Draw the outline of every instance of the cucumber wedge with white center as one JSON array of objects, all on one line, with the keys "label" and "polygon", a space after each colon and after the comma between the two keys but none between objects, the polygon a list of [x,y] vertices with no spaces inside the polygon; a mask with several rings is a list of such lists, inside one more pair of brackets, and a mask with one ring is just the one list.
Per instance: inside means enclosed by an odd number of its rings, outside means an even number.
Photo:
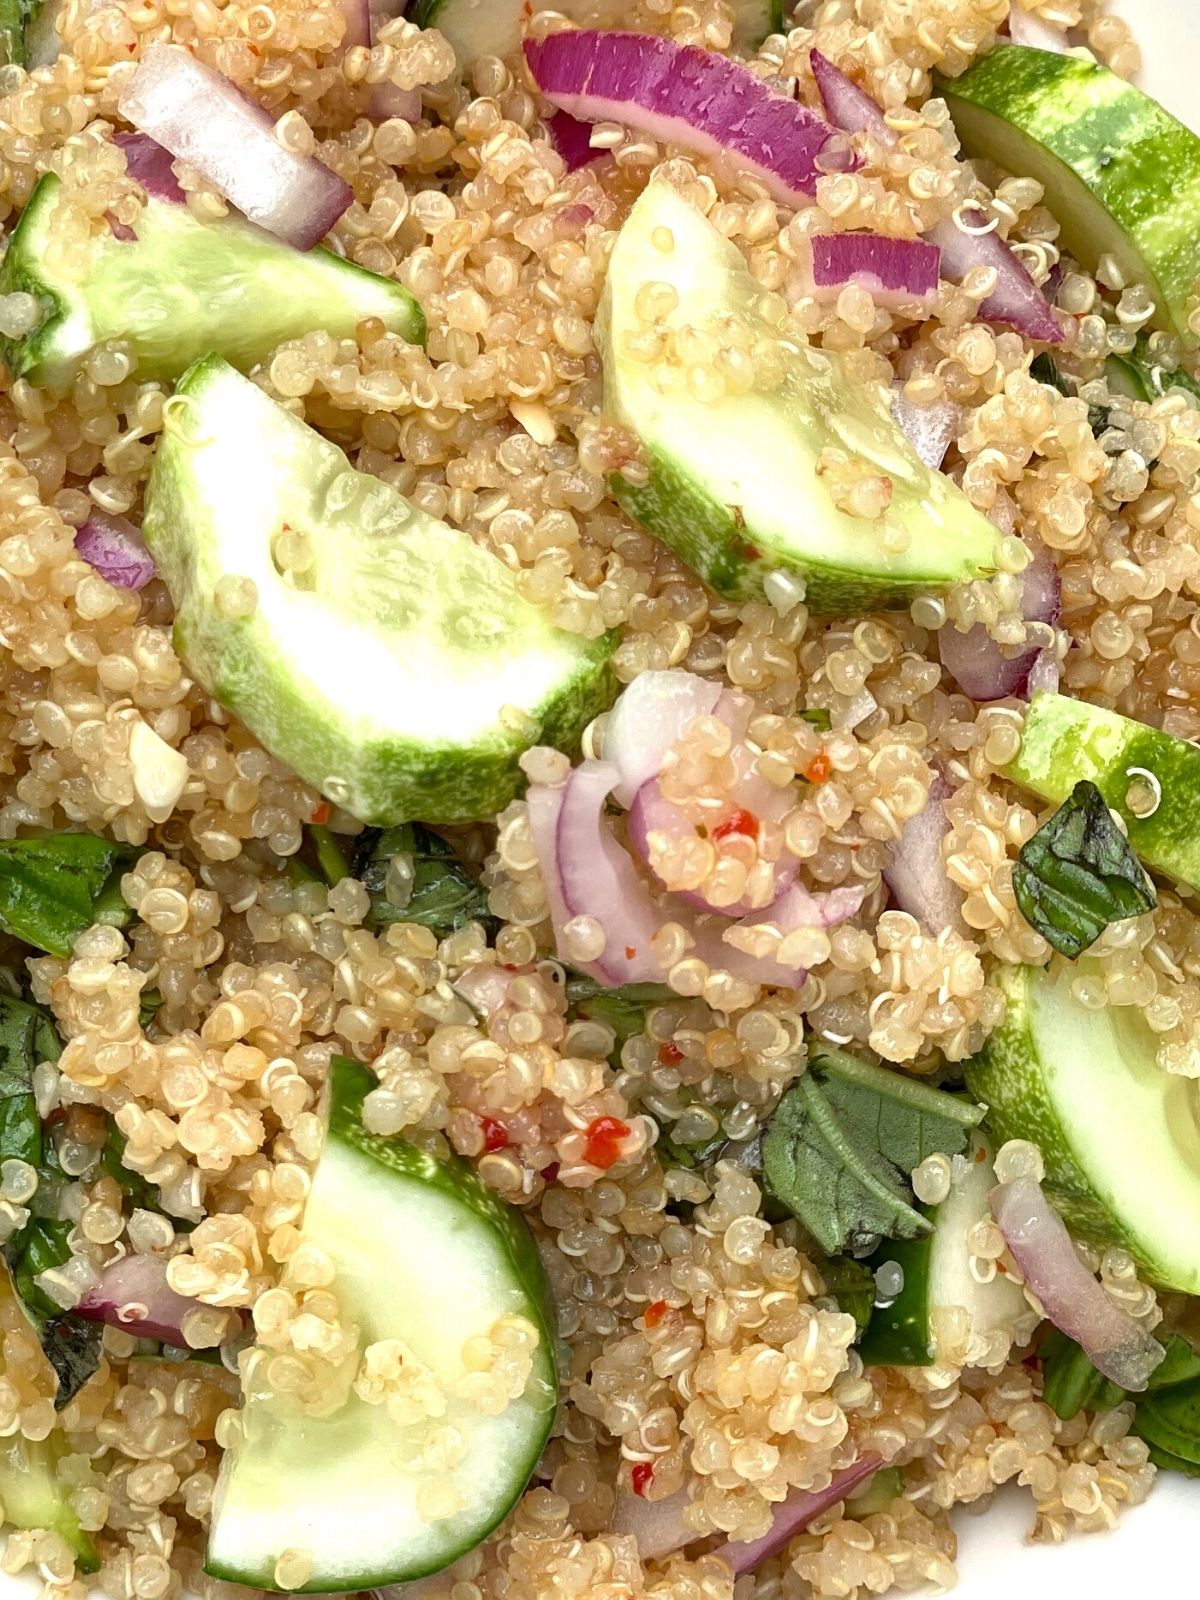
[{"label": "cucumber wedge with white center", "polygon": [[1200,747],[1106,709],[1056,693],[1044,692],[1034,695],[1026,715],[1020,750],[1005,774],[1047,802],[1062,803],[1080,780],[1091,780],[1123,822],[1132,848],[1148,868],[1174,879],[1183,886],[1200,889],[1200,830],[1197,826],[1197,798],[1200,794]]},{"label": "cucumber wedge with white center", "polygon": [[99,1555],[92,1538],[81,1529],[77,1516],[71,1505],[69,1487],[59,1478],[59,1460],[69,1447],[63,1434],[56,1431],[43,1440],[33,1442],[18,1435],[0,1439],[0,1502],[4,1525],[26,1530],[45,1530],[59,1534],[74,1552],[77,1570],[84,1573],[95,1573],[100,1567]]},{"label": "cucumber wedge with white center", "polygon": [[966,153],[1043,184],[1048,207],[1060,225],[1060,243],[1091,271],[1105,254],[1114,257],[1128,282],[1146,284],[1155,302],[1155,324],[1173,330],[1187,346],[1197,345],[1199,335],[1189,324],[1200,288],[1200,138],[1137,88],[1094,61],[1010,44],[977,61],[959,79],[938,81]]},{"label": "cucumber wedge with white center", "polygon": [[[440,1570],[477,1545],[507,1514],[525,1487],[547,1440],[558,1401],[555,1339],[540,1258],[526,1224],[457,1159],[438,1160],[401,1140],[373,1136],[362,1127],[362,1101],[376,1081],[364,1067],[335,1056],[328,1086],[328,1132],[301,1222],[302,1241],[330,1258],[342,1324],[357,1327],[359,1352],[384,1341],[401,1341],[404,1362],[442,1395],[445,1411],[413,1421],[395,1421],[386,1404],[369,1403],[352,1387],[345,1402],[321,1417],[302,1410],[296,1397],[270,1392],[268,1352],[255,1351],[245,1366],[241,1439],[222,1459],[205,1565],[211,1575],[258,1588],[274,1588],[276,1563],[285,1551],[305,1552],[313,1563],[303,1591],[345,1591],[409,1581]],[[474,1353],[499,1325],[520,1327],[535,1341],[526,1387],[497,1414],[486,1413],[469,1394]],[[420,1504],[431,1487],[450,1493],[459,1508],[432,1520]],[[458,1450],[449,1449],[435,1472],[427,1460],[436,1434],[458,1434]]]},{"label": "cucumber wedge with white center", "polygon": [[993,976],[1008,1001],[1004,1021],[965,1069],[969,1092],[988,1106],[986,1128],[996,1144],[1018,1138],[1038,1145],[1045,1163],[1046,1187],[1074,1232],[1100,1246],[1115,1245],[1127,1248],[1153,1283],[1189,1294],[1200,1294],[1200,1089],[1195,1081],[1163,1071],[1156,1062],[1156,1038],[1135,1006],[1085,1007],[1072,993],[1072,982],[1086,962],[1053,969],[1003,965]]},{"label": "cucumber wedge with white center", "polygon": [[[967,1234],[979,1221],[989,1219],[988,1195],[996,1180],[989,1147],[981,1134],[975,1134],[964,1156],[968,1166],[956,1178],[946,1199],[928,1211],[934,1232],[914,1240],[884,1241],[871,1262],[876,1267],[894,1261],[905,1274],[900,1291],[891,1302],[877,1304],[858,1348],[867,1365],[928,1365],[947,1360],[961,1365],[963,1342],[973,1337],[1008,1331],[1027,1308],[1022,1288],[1002,1272],[983,1284],[972,1273]],[[967,1326],[957,1327],[958,1314],[966,1314]]]},{"label": "cucumber wedge with white center", "polygon": [[[996,570],[999,533],[950,480],[922,463],[885,408],[852,379],[836,353],[818,351],[780,333],[763,315],[764,294],[738,249],[665,179],[650,182],[622,228],[611,258],[597,330],[603,357],[606,412],[641,445],[637,479],[613,474],[611,490],[632,518],[665,543],[719,593],[737,600],[772,594],[771,574],[783,574],[784,591],[799,595],[799,579],[813,611],[840,613],[885,608]],[[669,368],[645,348],[654,331],[643,318],[647,297],[660,301],[659,331],[673,338],[690,327],[722,344],[737,339],[760,348],[779,381],[712,400],[696,398],[678,365]],[[840,471],[878,484],[888,503],[878,517],[849,513]]]},{"label": "cucumber wedge with white center", "polygon": [[58,388],[70,381],[83,357],[102,340],[121,340],[132,348],[139,377],[172,380],[198,359],[214,351],[247,371],[283,341],[321,328],[337,337],[352,337],[358,323],[373,317],[410,342],[424,343],[426,322],[409,291],[322,248],[301,252],[237,216],[202,223],[185,205],[151,197],[137,220],[134,239],[118,238],[107,228],[92,235],[80,257],[63,254],[56,218],[62,183],[50,173],[40,180],[14,231],[0,273],[0,293],[27,292],[41,302],[44,318],[28,336],[5,343],[6,359],[14,376]]},{"label": "cucumber wedge with white center", "polygon": [[385,825],[411,820],[446,823],[491,817],[520,786],[519,756],[537,742],[572,751],[584,727],[612,698],[608,638],[588,641],[557,629],[543,612],[522,597],[510,569],[463,534],[419,511],[388,484],[353,470],[342,452],[215,356],[193,366],[178,386],[148,486],[143,534],[176,605],[176,648],[198,680],[270,750],[329,798],[363,821]]}]

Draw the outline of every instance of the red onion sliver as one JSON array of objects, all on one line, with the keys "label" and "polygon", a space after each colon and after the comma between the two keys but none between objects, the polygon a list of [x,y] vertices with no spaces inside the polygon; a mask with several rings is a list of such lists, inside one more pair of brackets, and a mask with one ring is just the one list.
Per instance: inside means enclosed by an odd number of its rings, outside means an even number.
[{"label": "red onion sliver", "polygon": [[684,1523],[682,1513],[692,1501],[686,1486],[662,1500],[651,1501],[623,1487],[617,1488],[612,1527],[614,1535],[635,1538],[641,1561],[660,1560],[701,1538]]},{"label": "red onion sliver", "polygon": [[1109,1379],[1130,1392],[1141,1392],[1165,1354],[1162,1345],[1115,1303],[1080,1259],[1068,1230],[1038,1182],[1025,1178],[993,1188],[988,1196],[992,1213],[1030,1289],[1040,1302],[1049,1320],[1082,1347],[1095,1366]]},{"label": "red onion sliver", "polygon": [[613,795],[622,806],[630,807],[643,784],[659,776],[667,753],[698,717],[716,714],[723,695],[720,685],[680,669],[642,672],[622,693],[610,712],[604,727],[602,757],[617,767],[620,775]]},{"label": "red onion sliver", "polygon": [[372,40],[372,18],[369,0],[339,0],[346,24],[342,42],[343,51],[358,47],[370,47]]},{"label": "red onion sliver", "polygon": [[951,830],[943,805],[952,792],[941,774],[935,776],[926,805],[919,813],[905,822],[900,835],[890,846],[888,863],[883,874],[897,907],[917,918],[927,933],[936,936],[949,929],[962,930],[963,891],[948,878],[941,850],[942,841]]},{"label": "red onion sliver", "polygon": [[865,288],[878,302],[894,307],[917,304],[932,305],[939,286],[940,252],[937,246],[921,240],[898,239],[869,233],[815,234],[807,240],[813,296],[820,301],[833,301],[849,283]]},{"label": "red onion sliver", "polygon": [[[1042,652],[1037,645],[1008,656],[981,624],[963,633],[947,623],[938,634],[940,662],[972,700],[983,703],[1013,696],[1028,697],[1030,676]],[[1022,613],[1027,621],[1056,625],[1061,615],[1061,578],[1048,552],[1040,548],[1023,574]]]},{"label": "red onion sliver", "polygon": [[298,249],[309,249],[325,236],[354,199],[350,186],[316,158],[287,151],[276,139],[271,118],[227,80],[177,45],[155,42],[147,48],[119,100],[120,115],[197,169],[245,216]]},{"label": "red onion sliver", "polygon": [[89,1320],[100,1321],[138,1337],[152,1338],[179,1347],[186,1347],[182,1324],[188,1313],[197,1309],[200,1302],[177,1293],[168,1286],[166,1263],[160,1257],[132,1255],[113,1263],[102,1270],[99,1281],[74,1309],[76,1314]]},{"label": "red onion sliver", "polygon": [[770,88],[744,66],[721,55],[661,37],[625,32],[584,31],[561,32],[524,43],[525,59],[541,94],[558,108],[586,121],[613,120],[663,141],[715,158],[724,157],[759,179],[775,199],[794,207],[813,195],[821,172],[858,165],[851,152],[839,150],[833,128],[810,110]]},{"label": "red onion sliver", "polygon": [[590,141],[592,129],[592,123],[581,121],[564,111],[556,111],[544,120],[553,145],[564,161],[568,172],[575,171],[600,157],[604,152],[592,147]]},{"label": "red onion sliver", "polygon": [[171,153],[155,140],[142,133],[117,133],[113,141],[125,154],[127,171],[150,197],[173,203],[186,203],[186,195],[176,176]]},{"label": "red onion sliver", "polygon": [[957,435],[961,421],[961,409],[953,402],[941,401],[925,406],[915,404],[907,396],[902,381],[893,386],[892,401],[893,419],[912,444],[917,454],[926,465],[935,470],[940,469],[948,449]]},{"label": "red onion sliver", "polygon": [[730,943],[725,934],[735,929],[744,930],[767,925],[775,927],[784,936],[802,927],[817,927],[829,930],[857,914],[865,896],[865,890],[859,885],[844,886],[815,896],[796,882],[771,906],[724,927],[712,923],[696,931],[696,952],[710,968],[721,968],[743,981],[784,988],[800,988],[807,977],[807,969],[786,967],[772,956],[756,957]]},{"label": "red onion sliver", "polygon": [[848,1494],[876,1472],[882,1463],[878,1455],[866,1454],[851,1466],[836,1473],[827,1488],[817,1491],[793,1490],[775,1511],[772,1526],[768,1533],[757,1540],[746,1543],[725,1540],[715,1551],[732,1568],[735,1579],[750,1573],[765,1560],[777,1553],[819,1516],[844,1499]]},{"label": "red onion sliver", "polygon": [[1040,16],[1017,4],[1015,0],[1010,6],[1008,21],[1009,35],[1014,43],[1043,50],[1057,54],[1066,54],[1071,46],[1065,30],[1050,23]]},{"label": "red onion sliver", "polygon": [[1057,692],[1061,678],[1061,667],[1056,653],[1048,648],[1039,652],[1029,672],[1025,688],[1026,695],[1031,699],[1034,694],[1045,691]]},{"label": "red onion sliver", "polygon": [[605,802],[619,780],[618,768],[608,763],[587,760],[573,770],[563,790],[555,838],[555,861],[563,906],[569,918],[586,916],[597,920],[607,937],[604,951],[593,963],[573,963],[599,980],[616,986],[633,982],[662,980],[663,970],[652,949],[652,940],[664,921],[632,861],[613,836],[605,822]]},{"label": "red onion sliver", "polygon": [[[941,272],[950,279],[960,279],[978,265],[996,268],[997,286],[979,308],[982,318],[1015,327],[1027,337],[1047,343],[1062,343],[1063,335],[1041,291],[1011,247],[993,231],[965,233],[951,217],[938,222],[929,232],[929,240],[941,249]],[[811,64],[824,107],[831,121],[847,132],[865,132],[890,148],[900,142],[877,103],[818,51],[811,51]],[[988,219],[976,209],[963,215],[968,226],[982,230]]]},{"label": "red onion sliver", "polygon": [[76,532],[74,544],[81,557],[115,587],[137,590],[142,588],[155,576],[156,568],[138,529],[127,518],[105,512],[98,507],[93,509],[88,519]]}]

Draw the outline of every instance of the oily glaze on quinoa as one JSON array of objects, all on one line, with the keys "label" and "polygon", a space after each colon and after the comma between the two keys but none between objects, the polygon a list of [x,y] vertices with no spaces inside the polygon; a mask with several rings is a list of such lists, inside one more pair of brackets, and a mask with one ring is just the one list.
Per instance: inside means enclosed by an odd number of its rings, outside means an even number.
[{"label": "oily glaze on quinoa", "polygon": [[[67,0],[58,22],[65,52],[50,69],[0,69],[0,208],[14,217],[46,170],[63,180],[63,251],[110,217],[135,228],[141,200],[111,139],[121,85],[145,44],[167,38],[188,46],[270,111],[291,148],[314,151],[354,187],[355,202],[332,233],[336,249],[411,289],[429,321],[427,351],[364,321],[351,341],[316,332],[279,348],[254,379],[375,473],[503,558],[560,626],[592,638],[619,628],[618,676],[679,665],[753,695],[764,777],[796,794],[778,835],[818,889],[859,881],[869,894],[855,921],[813,937],[804,989],[763,995],[693,959],[671,972],[677,998],[653,1008],[612,1067],[612,1029],[568,1016],[524,801],[457,837],[503,923],[490,951],[477,924],[441,940],[412,922],[370,932],[364,886],[296,881],[285,871],[312,819],[348,836],[359,826],[288,772],[197,688],[172,649],[166,588],[113,589],[74,553],[73,536],[92,506],[137,515],[169,391],[137,380],[119,342],[96,349],[63,399],[15,382],[0,396],[0,835],[72,824],[150,847],[121,885],[138,921],[85,932],[70,960],[31,959],[33,994],[53,1010],[67,1047],[35,1080],[40,1115],[59,1119],[80,1245],[56,1284],[60,1304],[74,1304],[117,1250],[170,1253],[170,1284],[200,1302],[184,1326],[189,1344],[236,1354],[244,1314],[298,1387],[344,1337],[319,1272],[280,1298],[321,1138],[317,1099],[332,1050],[369,1062],[381,1080],[366,1102],[368,1128],[459,1152],[528,1219],[544,1252],[567,1352],[562,1413],[532,1486],[500,1533],[430,1586],[453,1600],[729,1600],[733,1580],[713,1556],[642,1563],[616,1508],[632,1493],[654,1502],[692,1484],[694,1533],[759,1537],[788,1488],[818,1486],[865,1451],[904,1467],[903,1494],[868,1515],[830,1513],[757,1571],[754,1594],[842,1596],[953,1582],[952,1509],[1017,1479],[1034,1497],[1036,1538],[1103,1528],[1148,1492],[1154,1472],[1125,1407],[1063,1423],[1040,1397],[1041,1374],[1011,1354],[1036,1322],[953,1366],[866,1370],[796,1224],[768,1225],[754,1179],[731,1163],[704,1173],[662,1151],[753,1137],[799,1068],[808,1035],[867,1047],[918,1074],[975,1052],[1003,1010],[984,960],[1045,963],[1051,950],[1015,909],[1011,862],[1040,815],[999,773],[1018,749],[1020,709],[970,703],[938,667],[932,634],[946,621],[1019,627],[1010,579],[974,583],[900,613],[817,623],[803,607],[723,603],[615,508],[604,477],[634,459],[635,443],[604,420],[592,327],[617,226],[666,151],[613,125],[597,134],[607,159],[567,177],[517,62],[479,61],[464,84],[441,35],[390,22],[373,49],[342,49],[345,18],[335,0],[217,5],[210,0]],[[829,0],[761,49],[754,69],[816,103],[808,56],[814,43],[889,109],[902,145],[856,172],[822,177],[814,209],[792,214],[676,158],[671,169],[810,338],[843,352],[860,380],[905,380],[910,399],[960,404],[959,477],[977,508],[1037,535],[1062,573],[1067,691],[1195,739],[1200,730],[1200,414],[1177,392],[1152,403],[1122,400],[1099,440],[1088,422],[1107,353],[1128,351],[1148,316],[1144,290],[1067,268],[1057,292],[1069,358],[1097,387],[1068,399],[1031,378],[1025,341],[974,320],[989,283],[942,284],[933,315],[914,328],[851,285],[830,305],[800,295],[804,234],[858,228],[913,238],[968,197],[944,103],[929,99],[931,69],[955,75],[994,41],[1007,0]],[[115,1600],[238,1593],[199,1568],[221,1446],[234,1432],[237,1380],[222,1367],[130,1361],[131,1336],[106,1329],[101,1370],[56,1417],[36,1338],[16,1311],[4,1323],[0,1435],[65,1436],[61,1476],[103,1556],[98,1580],[82,1579],[60,1534],[11,1532],[0,1568],[38,1573],[47,1594],[80,1600],[94,1581]],[[1200,1076],[1200,922],[1164,889],[1156,912],[1109,928],[1074,987],[1083,1004],[1140,1007],[1157,1036],[1163,1070]],[[929,937],[907,913],[883,909],[885,851],[945,767],[956,775],[944,867],[962,893],[962,928]],[[975,187],[1040,283],[1057,264],[1056,226],[1035,183],[982,169]],[[630,0],[630,23],[717,50],[728,46],[733,10],[722,0]],[[133,731],[144,723],[188,759],[189,778],[171,814],[158,821]],[[127,1160],[191,1231],[148,1209],[123,1217],[118,1184],[95,1168],[107,1121],[114,1114]],[[1067,0],[1055,8],[1121,74],[1138,64],[1124,24]],[[678,754],[686,792],[719,794],[729,779],[718,731],[698,728]],[[1149,1327],[1160,1309],[1123,1250],[1088,1257],[1117,1301]],[[481,959],[520,970],[486,1023],[450,985]],[[421,122],[367,120],[364,85],[382,79],[424,92]],[[29,1171],[0,1169],[0,1232],[23,1222]],[[0,335],[20,337],[38,316],[30,295],[0,298]],[[991,1222],[970,1238],[980,1272],[994,1271],[1005,1241]],[[180,167],[196,215],[220,216],[225,201]],[[564,758],[532,751],[527,776],[555,777]],[[1150,335],[1159,362],[1179,361],[1172,338]],[[302,1582],[302,1557],[276,1576]]]}]

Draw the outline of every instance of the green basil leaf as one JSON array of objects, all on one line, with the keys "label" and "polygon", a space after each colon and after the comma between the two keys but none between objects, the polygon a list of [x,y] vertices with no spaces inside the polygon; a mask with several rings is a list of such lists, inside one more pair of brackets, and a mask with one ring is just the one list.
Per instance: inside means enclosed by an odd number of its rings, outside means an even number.
[{"label": "green basil leaf", "polygon": [[0,996],[0,1160],[18,1159],[38,1168],[43,1160],[43,1135],[33,1090],[33,1071],[40,1061],[58,1061],[61,1045],[50,1018],[38,1008],[6,994]]},{"label": "green basil leaf", "polygon": [[137,851],[89,833],[63,833],[0,842],[0,927],[35,948],[63,957],[70,955],[76,936],[97,920],[124,927],[133,915],[120,894],[120,878],[136,857]]},{"label": "green basil leaf", "polygon": [[34,1281],[39,1274],[68,1260],[71,1253],[68,1238],[72,1225],[67,1221],[35,1218],[4,1248],[12,1283],[24,1313],[37,1332],[44,1352],[59,1379],[54,1409],[61,1410],[97,1370],[101,1356],[102,1326],[66,1312],[48,1297]]},{"label": "green basil leaf", "polygon": [[765,1176],[770,1193],[793,1213],[828,1255],[869,1253],[882,1237],[913,1238],[929,1232],[932,1225],[915,1206],[909,1175],[931,1152],[953,1155],[965,1148],[971,1130],[983,1119],[983,1107],[835,1050],[812,1060],[809,1069],[782,1098],[769,1124],[763,1146]]},{"label": "green basil leaf", "polygon": [[1089,948],[1109,924],[1150,911],[1158,904],[1154,888],[1095,784],[1081,779],[1068,798],[1022,848],[1013,869],[1013,891],[1024,918],[1060,953],[1074,960]]},{"label": "green basil leaf", "polygon": [[1057,366],[1052,357],[1045,353],[1040,353],[1031,363],[1030,374],[1034,379],[1055,389],[1064,396],[1074,395],[1074,387]]},{"label": "green basil leaf", "polygon": [[[500,924],[488,910],[487,892],[460,861],[449,843],[418,823],[407,823],[383,830],[367,829],[358,839],[353,869],[372,899],[366,925],[378,930],[396,922],[416,923],[430,929],[441,940],[471,922],[480,922],[491,936]],[[386,895],[387,874],[394,855],[411,855],[413,868],[412,888],[408,903],[402,907],[391,904]]]},{"label": "green basil leaf", "polygon": [[58,1387],[54,1402],[55,1410],[62,1410],[97,1371],[101,1358],[103,1331],[102,1324],[67,1313],[49,1319],[40,1330],[42,1348],[57,1375]]}]

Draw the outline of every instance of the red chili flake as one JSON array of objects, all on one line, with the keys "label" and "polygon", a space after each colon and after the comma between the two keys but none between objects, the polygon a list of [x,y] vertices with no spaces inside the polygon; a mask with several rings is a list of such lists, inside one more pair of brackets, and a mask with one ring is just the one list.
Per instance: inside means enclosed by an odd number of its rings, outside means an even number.
[{"label": "red chili flake", "polygon": [[496,1152],[509,1146],[511,1142],[508,1130],[503,1123],[489,1117],[485,1116],[480,1118],[481,1125],[484,1137],[484,1150],[489,1153]]},{"label": "red chili flake", "polygon": [[324,825],[328,820],[331,813],[331,808],[328,801],[322,800],[313,811],[310,818],[310,822],[315,825]]},{"label": "red chili flake", "polygon": [[625,955],[626,959],[632,961],[636,955],[636,947],[627,945],[625,948]]},{"label": "red chili flake", "polygon": [[653,1476],[654,1469],[652,1464],[647,1462],[640,1462],[633,1465],[631,1472],[631,1484],[634,1494],[643,1497]]},{"label": "red chili flake", "polygon": [[816,784],[822,784],[827,781],[832,770],[832,764],[827,754],[823,752],[816,756],[805,770],[804,775],[809,782]]},{"label": "red chili flake", "polygon": [[547,1183],[552,1182],[556,1180],[560,1170],[560,1163],[556,1162],[551,1162],[548,1166],[541,1170],[540,1174]]},{"label": "red chili flake", "polygon": [[669,1309],[668,1302],[660,1299],[650,1304],[644,1314],[644,1324],[649,1330],[658,1326],[666,1315]]},{"label": "red chili flake", "polygon": [[587,1127],[584,1159],[587,1163],[606,1171],[620,1158],[622,1141],[630,1135],[631,1129],[622,1121],[612,1116],[602,1116],[593,1120]]},{"label": "red chili flake", "polygon": [[762,557],[762,553],[759,548],[749,543],[744,543],[744,556],[750,561],[759,561]]},{"label": "red chili flake", "polygon": [[759,829],[759,821],[754,814],[743,808],[737,808],[727,817],[713,826],[709,836],[716,842],[733,835],[757,838]]},{"label": "red chili flake", "polygon": [[660,1046],[658,1053],[659,1061],[664,1065],[677,1065],[685,1059],[685,1052],[673,1041],[668,1041]]}]

